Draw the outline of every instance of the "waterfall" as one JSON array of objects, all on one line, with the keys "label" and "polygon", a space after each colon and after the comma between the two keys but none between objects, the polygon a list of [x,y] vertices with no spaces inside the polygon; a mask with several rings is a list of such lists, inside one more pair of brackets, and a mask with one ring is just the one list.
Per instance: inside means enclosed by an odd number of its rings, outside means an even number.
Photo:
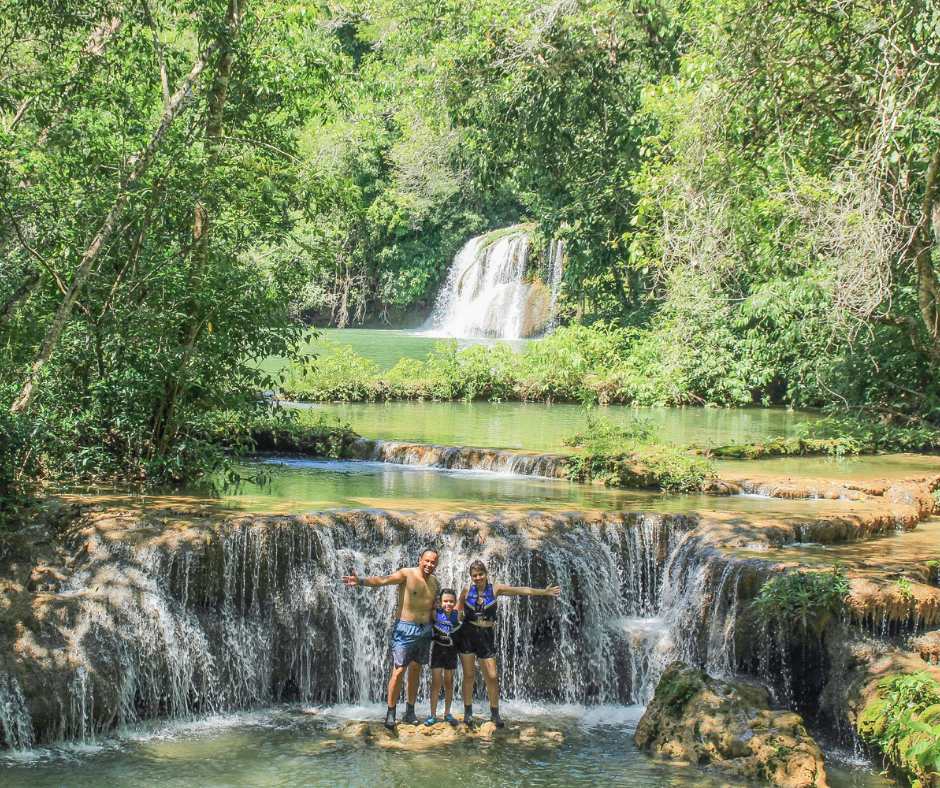
[{"label": "waterfall", "polygon": [[429,332],[454,337],[492,337],[502,339],[521,339],[540,335],[553,328],[555,300],[560,287],[564,249],[561,241],[551,241],[539,270],[541,283],[525,282],[529,252],[529,235],[526,227],[518,226],[471,239],[455,257],[427,325]]},{"label": "waterfall", "polygon": [[566,478],[569,458],[563,455],[532,453],[503,450],[419,444],[360,438],[353,441],[345,451],[344,456],[355,460],[440,468],[452,470],[482,470],[511,475],[522,475],[555,478]]},{"label": "waterfall", "polygon": [[250,707],[279,700],[372,704],[383,699],[390,668],[390,632],[396,607],[396,589],[347,588],[338,581],[342,574],[379,575],[413,563],[427,545],[441,550],[437,575],[444,586],[464,587],[471,559],[486,561],[492,581],[537,587],[558,583],[564,591],[560,598],[501,598],[497,637],[503,697],[573,703],[647,703],[664,666],[677,657],[720,671],[734,668],[733,635],[738,575],[735,564],[697,542],[693,516],[622,513],[542,514],[401,514],[364,510],[291,516],[256,517],[109,533],[92,531],[66,585],[45,597],[35,614],[58,623],[13,649],[23,663],[0,662],[0,733],[7,746],[25,746],[36,738],[92,740],[98,732],[152,717],[176,717]]},{"label": "waterfall", "polygon": [[32,722],[19,684],[14,676],[0,677],[0,735],[0,742],[4,741],[13,748],[22,749],[30,747],[34,741]]}]

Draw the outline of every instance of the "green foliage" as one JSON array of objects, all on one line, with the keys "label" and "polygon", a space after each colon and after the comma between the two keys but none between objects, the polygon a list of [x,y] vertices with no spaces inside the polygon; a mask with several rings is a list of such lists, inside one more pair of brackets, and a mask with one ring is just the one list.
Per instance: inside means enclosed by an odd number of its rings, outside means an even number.
[{"label": "green foliage", "polygon": [[928,422],[915,420],[904,424],[904,419],[886,420],[863,414],[832,416],[798,425],[797,430],[800,436],[808,440],[830,441],[832,448],[829,453],[868,453],[878,451],[913,452],[928,452],[940,449],[940,429]]},{"label": "green foliage", "polygon": [[[833,3],[811,8],[774,0],[745,5],[719,0],[697,0],[674,10],[686,36],[678,72],[646,87],[643,106],[659,124],[644,144],[648,153],[633,185],[637,194],[636,231],[622,239],[633,248],[635,263],[656,273],[662,306],[649,325],[666,339],[672,314],[693,314],[704,335],[690,347],[692,375],[714,375],[726,396],[753,393],[754,399],[805,405],[863,406],[877,413],[901,413],[936,423],[940,414],[936,373],[940,350],[933,295],[938,267],[936,231],[923,221],[923,206],[933,204],[931,175],[940,132],[936,86],[940,73],[935,57],[940,19],[932,5],[859,1],[843,12]],[[709,312],[722,318],[708,326]]]},{"label": "green foliage", "polygon": [[902,577],[898,577],[893,582],[894,585],[902,602],[907,603],[914,599],[913,586],[909,579]]},{"label": "green foliage", "polygon": [[680,717],[689,701],[702,689],[702,682],[697,676],[691,675],[678,675],[680,676],[661,681],[657,689],[657,697],[661,699],[674,717]]},{"label": "green foliage", "polygon": [[322,351],[316,358],[306,357],[293,363],[290,370],[290,378],[285,391],[290,396],[317,401],[339,400],[344,401],[371,401],[377,398],[376,383],[379,368],[373,361],[360,357],[348,347],[327,339],[322,339],[318,341]]},{"label": "green foliage", "polygon": [[384,374],[371,362],[356,355],[352,349],[325,342],[318,360],[295,364],[282,391],[289,397],[313,401],[366,401],[394,399],[561,401],[606,404],[673,405],[706,400],[722,404],[742,404],[748,400],[743,393],[721,388],[699,377],[666,374],[661,364],[646,355],[654,340],[636,329],[620,328],[598,323],[590,327],[578,325],[563,327],[541,340],[529,342],[521,354],[502,344],[474,345],[461,349],[454,340],[439,342],[424,362],[406,358]]},{"label": "green foliage", "polygon": [[[866,449],[854,442],[841,439],[808,439],[793,437],[789,438],[773,439],[757,443],[728,445],[714,448],[709,451],[714,457],[722,459],[753,459],[772,456],[798,456],[820,454],[843,456],[848,453],[864,453]],[[803,425],[796,425],[798,430]]]},{"label": "green foliage", "polygon": [[664,490],[676,492],[700,492],[716,474],[713,464],[690,453],[689,447],[655,442],[656,429],[649,420],[637,420],[625,426],[615,425],[603,419],[589,419],[587,430],[566,439],[566,444],[580,448],[582,453],[569,458],[569,477],[584,481],[602,481],[606,484],[627,487],[657,486]]},{"label": "green foliage", "polygon": [[881,748],[886,761],[907,774],[913,788],[928,788],[940,782],[940,685],[928,673],[919,672],[911,674],[894,674],[880,680],[876,696],[859,717],[858,732],[864,740]]},{"label": "green foliage", "polygon": [[32,424],[24,418],[11,416],[4,411],[0,411],[0,489],[0,532],[19,523],[28,507],[35,501],[30,483],[37,473],[37,454],[35,450]]},{"label": "green foliage", "polygon": [[756,598],[752,602],[752,607],[762,621],[785,627],[798,627],[804,631],[823,627],[831,615],[840,613],[844,599],[849,590],[849,582],[840,567],[827,572],[807,571],[788,571],[776,575],[765,582]]},{"label": "green foliage", "polygon": [[[241,442],[255,450],[294,452],[317,456],[340,458],[351,443],[359,437],[350,426],[327,414],[308,411],[276,409],[251,419],[247,422]],[[231,432],[217,432],[212,436],[214,441],[228,448],[233,448]]]},{"label": "green foliage", "polygon": [[936,585],[940,584],[940,561],[928,561],[926,565],[928,572],[928,582],[932,583]]},{"label": "green foliage", "polygon": [[543,400],[578,401],[586,403],[623,401],[618,371],[622,366],[636,332],[598,323],[590,327],[577,325],[560,328],[541,341],[529,343],[526,353],[517,364],[521,399]]},{"label": "green foliage", "polygon": [[[41,479],[88,480],[106,478],[149,483],[190,479],[221,469],[227,461],[221,448],[206,437],[222,414],[233,412],[246,418],[263,407],[261,393],[279,385],[260,371],[256,360],[273,355],[292,356],[301,329],[288,305],[309,278],[306,264],[282,252],[292,219],[324,208],[335,200],[328,184],[313,177],[296,154],[300,118],[313,111],[327,91],[331,72],[340,67],[334,43],[311,18],[302,19],[291,4],[277,3],[246,13],[230,43],[233,56],[222,113],[224,138],[208,138],[209,98],[222,62],[213,56],[157,150],[151,167],[128,194],[121,219],[100,253],[38,383],[38,394],[24,420],[0,426],[14,451],[5,456],[0,507],[15,510],[24,490]],[[153,2],[148,6],[93,2],[78,15],[63,5],[4,0],[0,13],[0,196],[0,383],[5,413],[25,378],[90,240],[103,224],[141,151],[149,144],[165,107],[155,41],[159,41],[170,93],[177,89],[197,59],[219,36],[225,7]],[[204,209],[210,229],[205,246],[194,245],[195,218]],[[270,253],[263,265],[253,253],[262,242]]]},{"label": "green foliage", "polygon": [[[473,5],[367,0],[350,9],[281,2],[249,7],[230,41],[232,72],[213,84],[224,61],[213,55],[143,177],[134,185],[39,381],[40,392],[26,421],[0,421],[0,436],[10,448],[0,460],[0,509],[15,517],[38,477],[167,481],[198,477],[226,463],[211,435],[218,420],[263,412],[260,393],[282,386],[259,371],[257,360],[276,355],[295,360],[287,392],[310,400],[395,398],[557,400],[586,403],[847,405],[881,418],[819,422],[798,440],[837,452],[937,449],[940,393],[934,296],[938,243],[928,217],[930,163],[938,142],[938,16],[925,5],[861,2],[836,15],[773,0],[752,8],[711,0],[682,5],[595,0],[560,6],[525,0],[483,0]],[[5,412],[32,365],[90,240],[108,215],[165,109],[161,61],[171,93],[224,29],[222,5],[162,2],[73,4],[0,0],[0,382]],[[388,373],[343,349],[329,346],[310,364],[296,354],[300,317],[335,323],[418,320],[425,313],[452,258],[469,237],[525,219],[539,238],[565,239],[563,313],[571,324],[517,355],[505,347],[439,346],[425,361],[404,360]],[[643,465],[676,487],[694,489],[703,477],[673,448],[648,449]],[[627,464],[598,456],[589,474],[627,475]],[[214,96],[223,96],[220,136],[208,134]],[[194,243],[203,210],[210,223],[206,244]]]}]

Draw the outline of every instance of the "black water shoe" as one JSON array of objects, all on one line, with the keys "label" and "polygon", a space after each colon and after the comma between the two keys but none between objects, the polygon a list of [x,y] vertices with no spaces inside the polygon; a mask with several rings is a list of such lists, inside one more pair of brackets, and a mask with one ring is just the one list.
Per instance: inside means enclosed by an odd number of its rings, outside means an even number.
[{"label": "black water shoe", "polygon": [[474,720],[472,714],[468,713],[464,714],[463,721],[468,727],[472,727],[474,724]]},{"label": "black water shoe", "polygon": [[396,712],[394,708],[389,708],[386,716],[384,724],[386,728],[393,730],[397,727]]},{"label": "black water shoe", "polygon": [[501,728],[505,727],[505,722],[501,718],[499,713],[496,709],[491,712],[491,721],[495,724],[497,728]]},{"label": "black water shoe", "polygon": [[419,721],[414,712],[410,711],[406,711],[406,712],[402,719],[402,724],[415,725],[419,724]]}]

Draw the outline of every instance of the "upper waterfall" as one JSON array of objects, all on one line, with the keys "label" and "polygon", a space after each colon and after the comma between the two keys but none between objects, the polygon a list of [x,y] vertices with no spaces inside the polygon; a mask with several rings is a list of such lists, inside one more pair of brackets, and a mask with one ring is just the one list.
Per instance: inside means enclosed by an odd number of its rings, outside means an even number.
[{"label": "upper waterfall", "polygon": [[490,337],[502,339],[521,339],[544,334],[553,327],[556,297],[560,286],[564,251],[562,240],[550,241],[539,265],[530,264],[530,241],[531,225],[517,225],[471,239],[455,257],[427,325],[429,331],[452,337]]}]

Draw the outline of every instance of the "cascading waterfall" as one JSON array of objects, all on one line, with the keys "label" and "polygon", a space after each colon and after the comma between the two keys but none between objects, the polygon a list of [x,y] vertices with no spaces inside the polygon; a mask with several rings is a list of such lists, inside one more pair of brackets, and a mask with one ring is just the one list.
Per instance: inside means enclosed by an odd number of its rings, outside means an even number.
[{"label": "cascading waterfall", "polygon": [[525,475],[564,479],[567,475],[568,457],[561,455],[529,453],[501,450],[419,444],[360,438],[352,442],[344,453],[347,458],[357,460],[449,469],[454,470],[482,470],[512,475]]},{"label": "cascading waterfall", "polygon": [[427,326],[428,332],[454,337],[492,337],[502,339],[521,339],[540,335],[554,327],[556,298],[560,287],[564,249],[562,241],[552,241],[543,259],[540,272],[542,283],[526,282],[529,239],[528,228],[518,227],[499,231],[470,240],[454,259]]},{"label": "cascading waterfall", "polygon": [[4,678],[0,677],[0,735],[0,741],[5,741],[9,746],[19,749],[24,749],[30,747],[34,740],[32,721],[19,684],[13,676],[8,676]]},{"label": "cascading waterfall", "polygon": [[494,581],[540,587],[556,582],[564,589],[560,599],[521,598],[502,601],[496,636],[504,697],[574,703],[642,703],[649,699],[664,665],[678,657],[721,671],[733,668],[733,627],[738,573],[732,562],[700,546],[692,531],[696,520],[682,515],[601,514],[561,515],[401,515],[363,510],[288,517],[244,519],[219,528],[143,539],[92,539],[91,559],[75,570],[69,584],[49,599],[65,640],[35,646],[58,664],[59,681],[40,690],[19,687],[0,662],[0,731],[7,746],[26,746],[37,737],[89,740],[99,731],[151,717],[172,717],[242,708],[283,699],[371,704],[383,699],[390,665],[390,631],[397,601],[394,589],[345,588],[338,578],[354,569],[361,575],[385,574],[413,562],[428,544],[441,548],[438,576],[443,584],[462,588],[470,560],[483,558]]},{"label": "cascading waterfall", "polygon": [[544,327],[544,333],[549,333],[558,326],[558,315],[556,307],[556,302],[561,288],[563,273],[562,267],[565,253],[564,241],[559,238],[550,241],[548,250],[543,262],[543,281],[551,296],[550,309],[550,315]]}]

